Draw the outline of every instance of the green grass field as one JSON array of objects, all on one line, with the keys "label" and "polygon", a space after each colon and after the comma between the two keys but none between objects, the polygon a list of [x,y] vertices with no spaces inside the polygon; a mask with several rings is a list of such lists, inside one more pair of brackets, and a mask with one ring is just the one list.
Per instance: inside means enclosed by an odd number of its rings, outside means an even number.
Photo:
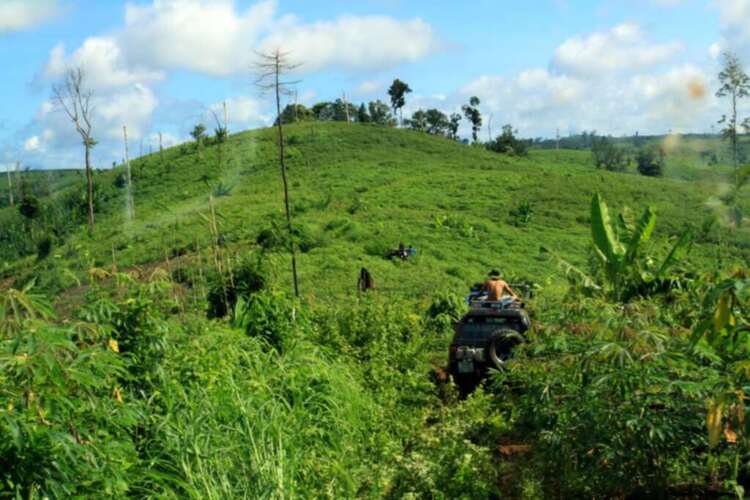
[{"label": "green grass field", "polygon": [[[128,220],[122,167],[96,174],[98,212],[93,236],[85,228],[83,177],[69,173],[60,188],[40,195],[40,211],[31,222],[9,207],[0,212],[0,497],[277,498],[492,498],[707,496],[736,494],[749,485],[750,434],[744,428],[747,344],[750,238],[747,228],[730,229],[720,197],[727,192],[728,165],[707,167],[699,154],[711,145],[688,140],[672,149],[664,179],[594,169],[588,151],[531,150],[527,157],[512,157],[413,131],[342,123],[304,123],[286,127],[290,189],[300,272],[301,300],[293,299],[275,131],[266,129],[237,133],[220,145],[186,144],[133,161],[135,219]],[[512,281],[534,282],[537,295],[528,301],[534,323],[528,344],[486,385],[464,400],[442,372],[463,295],[492,268],[499,268]],[[654,234],[613,285],[592,251],[592,195],[599,192],[615,215],[634,220],[650,205],[658,213]],[[664,257],[679,235],[690,229],[693,249],[666,280],[623,303],[607,287],[626,286]],[[207,319],[207,307],[227,292],[227,276],[234,285],[260,282],[225,318]],[[603,285],[599,292],[570,287],[558,259],[572,263]],[[371,271],[377,289],[364,295],[355,292],[360,267]],[[383,258],[401,242],[417,248],[417,255],[403,262]],[[750,197],[744,192],[739,203],[748,213]]]}]

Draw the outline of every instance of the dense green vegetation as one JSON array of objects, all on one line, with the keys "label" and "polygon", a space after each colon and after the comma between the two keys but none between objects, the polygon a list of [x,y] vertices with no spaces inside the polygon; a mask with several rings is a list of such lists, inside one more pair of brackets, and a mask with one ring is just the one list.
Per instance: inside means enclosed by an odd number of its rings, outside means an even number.
[{"label": "dense green vegetation", "polygon": [[[86,233],[82,180],[40,199],[38,216],[27,218],[16,208],[3,208],[0,325],[0,497],[143,496],[210,498],[247,497],[420,497],[452,498],[741,494],[750,476],[745,415],[747,376],[749,237],[746,229],[731,227],[722,198],[727,191],[728,165],[707,169],[691,140],[667,150],[664,178],[594,168],[590,151],[529,149],[527,156],[495,152],[417,131],[362,124],[306,122],[287,126],[287,150],[302,298],[293,301],[275,139],[271,130],[257,130],[180,146],[133,161],[135,219],[129,221],[121,169],[96,174],[97,228],[92,237]],[[463,401],[442,373],[454,319],[462,313],[461,293],[495,266],[512,280],[533,283],[534,332],[507,369]],[[382,258],[401,241],[416,246],[417,255],[404,262]],[[361,266],[374,274],[376,290],[358,296],[354,288]],[[740,205],[748,208],[748,193],[740,193]]]}]

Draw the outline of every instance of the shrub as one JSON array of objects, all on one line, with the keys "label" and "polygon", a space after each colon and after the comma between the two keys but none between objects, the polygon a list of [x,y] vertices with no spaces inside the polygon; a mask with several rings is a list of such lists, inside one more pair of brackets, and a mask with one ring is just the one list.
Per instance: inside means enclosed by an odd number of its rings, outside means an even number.
[{"label": "shrub", "polygon": [[591,150],[594,165],[598,168],[603,168],[609,171],[624,171],[630,161],[624,148],[619,147],[613,144],[611,140],[605,137],[594,137]]},{"label": "shrub", "polygon": [[166,348],[165,338],[167,331],[166,324],[162,319],[164,294],[171,285],[165,281],[156,281],[146,285],[136,284],[130,276],[122,274],[115,277],[128,287],[128,294],[120,300],[114,301],[94,288],[89,293],[88,301],[79,314],[87,321],[99,325],[112,337],[114,348],[128,359],[129,378],[123,377],[123,384],[140,391],[150,389],[157,385],[162,375],[161,364]]},{"label": "shrub", "polygon": [[127,179],[126,174],[121,172],[116,176],[114,182],[113,181],[114,186],[118,189],[124,189],[127,185]]},{"label": "shrub", "polygon": [[223,275],[217,272],[212,273],[209,278],[209,289],[207,297],[208,307],[207,315],[208,319],[225,317],[229,312],[234,310],[239,298],[246,301],[255,293],[261,291],[267,286],[268,274],[262,260],[262,256],[246,255],[233,264],[233,274],[231,280],[227,273]]},{"label": "shrub", "polygon": [[48,236],[44,236],[37,242],[37,259],[42,260],[49,256],[51,252],[53,244],[52,239]]},{"label": "shrub", "polygon": [[212,195],[217,198],[221,197],[230,196],[234,186],[229,186],[220,182],[213,188]]},{"label": "shrub", "polygon": [[[625,326],[622,334],[602,330],[595,339],[561,331],[553,331],[535,337],[534,346],[520,348],[507,371],[497,374],[502,381],[501,398],[513,387],[525,387],[517,403],[519,426],[528,429],[525,438],[531,441],[537,468],[545,474],[547,488],[565,497],[649,497],[668,496],[670,484],[682,484],[693,481],[706,472],[704,398],[712,393],[715,375],[693,363],[685,355],[686,341],[651,333],[636,333],[630,324]],[[595,316],[602,319],[608,309],[601,306]]]},{"label": "shrub", "polygon": [[514,226],[521,226],[525,225],[529,223],[534,212],[532,205],[528,200],[524,200],[519,203],[517,207],[509,211],[509,214],[512,218],[512,222]]},{"label": "shrub", "polygon": [[19,211],[26,219],[32,220],[36,218],[39,214],[41,208],[39,200],[35,196],[30,194],[25,194],[19,205]]},{"label": "shrub", "polygon": [[261,338],[277,351],[282,351],[286,340],[291,339],[294,331],[300,328],[304,320],[294,308],[293,302],[281,294],[261,291],[250,296],[246,301],[241,298],[237,301],[234,321],[234,325],[243,329],[249,336]]},{"label": "shrub", "polygon": [[0,489],[4,496],[22,498],[59,498],[104,496],[125,497],[135,479],[133,466],[139,461],[130,436],[135,432],[136,412],[132,405],[124,404],[119,385],[125,373],[125,359],[100,341],[101,333],[94,324],[80,330],[69,327],[63,328],[39,322],[26,323],[15,338],[0,338],[0,365],[2,376],[0,387],[0,404],[3,414],[0,424]]},{"label": "shrub", "polygon": [[503,126],[501,135],[486,145],[487,149],[495,152],[515,155],[520,156],[525,156],[528,152],[527,142],[519,139],[514,135],[518,132],[513,130],[512,126],[510,124]]},{"label": "shrub", "polygon": [[459,321],[462,316],[466,311],[466,304],[459,296],[449,293],[441,293],[435,297],[426,312],[427,323],[429,328],[436,331],[445,331],[451,328],[453,324]]},{"label": "shrub", "polygon": [[[267,251],[289,251],[289,235],[286,227],[282,227],[274,221],[271,226],[264,229],[259,233],[255,242]],[[301,252],[305,253],[313,249],[322,245],[322,241],[312,233],[308,227],[303,225],[294,225],[292,229],[295,245]]]},{"label": "shrub", "polygon": [[639,150],[636,157],[637,167],[639,173],[645,176],[658,177],[662,176],[664,172],[665,160],[664,152],[661,148],[654,146]]}]

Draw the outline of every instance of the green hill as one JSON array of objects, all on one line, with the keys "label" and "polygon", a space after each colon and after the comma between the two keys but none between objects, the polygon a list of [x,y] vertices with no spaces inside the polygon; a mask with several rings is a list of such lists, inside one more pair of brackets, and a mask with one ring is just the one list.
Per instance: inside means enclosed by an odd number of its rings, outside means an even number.
[{"label": "green hill", "polygon": [[[417,296],[429,295],[436,290],[462,290],[496,266],[515,278],[544,282],[554,274],[548,261],[539,258],[541,245],[580,265],[585,262],[589,243],[588,204],[593,192],[600,192],[613,208],[627,206],[637,215],[646,205],[652,205],[658,213],[657,236],[663,241],[690,226],[696,231],[718,214],[713,206],[725,188],[720,173],[699,181],[645,178],[636,174],[603,172],[590,167],[589,152],[532,150],[527,158],[512,158],[417,132],[372,126],[317,123],[288,126],[288,157],[294,220],[304,238],[300,262],[302,295],[322,298],[343,296],[353,291],[360,266],[368,267],[383,290]],[[99,213],[96,234],[90,239],[82,227],[54,241],[54,266],[80,274],[91,262],[81,262],[84,254],[99,266],[110,267],[113,257],[120,268],[144,264],[209,248],[212,238],[205,217],[209,212],[208,195],[213,193],[222,237],[232,249],[252,250],[261,231],[283,222],[283,206],[273,130],[259,130],[233,135],[224,146],[209,146],[198,152],[194,144],[187,144],[132,162],[136,220],[126,221],[125,190],[113,187],[123,168],[97,175]],[[728,237],[718,224],[707,224],[692,255],[697,263],[715,257],[713,242]],[[383,260],[382,255],[401,241],[417,247],[417,258],[402,265]],[[5,269],[40,269],[34,257],[14,263],[6,253]],[[275,253],[270,256],[280,280],[286,281],[286,256]],[[533,212],[527,224],[510,214],[526,201]],[[732,251],[737,258],[745,251]]]},{"label": "green hill", "polygon": [[[744,458],[750,454],[746,430],[750,281],[747,276],[750,237],[746,229],[730,230],[719,198],[727,191],[726,167],[660,179],[593,169],[589,151],[533,150],[521,159],[413,131],[340,123],[305,123],[286,127],[290,187],[302,298],[293,299],[275,132],[268,129],[237,133],[221,144],[186,144],[133,161],[135,218],[128,220],[123,167],[96,174],[96,230],[88,234],[82,180],[27,200],[26,218],[15,208],[0,208],[0,497],[277,498],[389,498],[699,497],[737,495],[750,484]],[[525,298],[534,323],[526,343],[476,391],[464,399],[444,370],[454,322],[465,312],[462,296],[492,268],[500,268],[511,281],[535,283],[535,296]],[[692,250],[682,261],[668,250],[685,230],[693,234]],[[400,242],[416,247],[418,253],[404,262],[383,257]],[[359,294],[354,290],[361,266],[374,275],[375,291]],[[610,206],[611,225],[591,196],[599,192]],[[657,211],[655,226],[649,215],[632,225],[648,205]],[[675,163],[675,169],[695,167],[689,154]],[[566,277],[561,259],[580,268]]]}]

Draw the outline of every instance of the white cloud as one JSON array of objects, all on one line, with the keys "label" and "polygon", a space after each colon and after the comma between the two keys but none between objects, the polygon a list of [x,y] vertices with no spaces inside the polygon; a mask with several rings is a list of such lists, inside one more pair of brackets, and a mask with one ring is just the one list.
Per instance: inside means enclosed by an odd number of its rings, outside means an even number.
[{"label": "white cloud", "polygon": [[[273,119],[271,115],[264,112],[262,103],[256,98],[245,96],[231,98],[226,100],[229,128],[256,126],[270,123]],[[209,105],[209,111],[212,111],[223,121],[223,101]],[[212,113],[208,113],[205,119],[208,120],[209,124],[213,124],[214,120]]]},{"label": "white cloud", "polygon": [[39,136],[35,135],[27,139],[24,143],[24,151],[30,152],[39,150],[41,142]]},{"label": "white cloud", "polygon": [[344,16],[334,20],[306,23],[293,16],[277,17],[275,0],[263,0],[241,13],[237,11],[234,0],[154,0],[152,4],[143,6],[130,4],[126,5],[125,28],[116,36],[129,62],[159,69],[178,68],[191,70],[215,76],[224,76],[251,71],[257,59],[255,50],[268,51],[279,49],[290,54],[290,58],[302,64],[299,71],[308,72],[331,66],[353,69],[379,69],[417,60],[437,50],[440,46],[431,26],[420,19],[398,20],[384,16]]},{"label": "white cloud", "polygon": [[[189,140],[187,137],[181,138],[171,133],[165,132],[161,134],[161,139],[162,147],[165,148],[173,147],[173,146],[181,144]],[[153,145],[155,151],[158,147],[160,138],[158,132],[156,132],[148,135],[145,139],[146,144]]]},{"label": "white cloud", "polygon": [[99,126],[100,134],[114,140],[122,138],[122,126],[127,125],[129,137],[139,138],[144,136],[148,129],[152,115],[158,105],[158,101],[152,90],[142,84],[136,84],[126,89],[122,90],[111,96],[94,102],[94,123]]},{"label": "white cloud", "polygon": [[709,56],[712,60],[717,60],[721,54],[724,49],[722,48],[722,44],[719,42],[715,42],[709,46],[708,52]]},{"label": "white cloud", "polygon": [[603,72],[619,72],[645,69],[668,61],[684,48],[680,41],[661,44],[649,44],[645,42],[646,35],[636,23],[623,23],[605,32],[596,32],[584,37],[578,36],[568,39],[556,49],[552,65],[562,73],[593,76]]},{"label": "white cloud", "polygon": [[633,101],[638,102],[645,115],[644,118],[649,122],[666,124],[671,129],[690,129],[705,125],[705,113],[714,102],[712,92],[709,91],[709,79],[700,68],[692,65],[686,65],[670,69],[666,73],[655,75],[636,75],[630,81],[630,85],[634,94]]},{"label": "white cloud", "polygon": [[130,61],[145,63],[156,68],[185,68],[217,76],[223,76],[243,71],[249,71],[254,48],[261,33],[272,23],[275,10],[275,1],[264,1],[256,4],[244,12],[238,14],[232,0],[154,0],[153,4],[145,6],[130,4],[126,6],[125,27],[120,36],[121,42],[126,48]]},{"label": "white cloud", "polygon": [[3,0],[0,3],[0,34],[14,32],[24,30],[33,27],[46,21],[57,14],[58,10],[57,0]]},{"label": "white cloud", "polygon": [[631,134],[638,130],[642,133],[663,133],[668,130],[681,131],[705,130],[707,124],[715,120],[716,102],[709,88],[711,84],[709,77],[697,66],[687,65],[653,73],[637,73],[629,77],[582,78],[551,74],[542,68],[524,71],[512,78],[497,76],[483,76],[465,85],[458,94],[464,103],[473,94],[481,99],[480,109],[486,114],[493,113],[496,123],[512,123],[523,134],[553,136],[557,127],[562,131],[596,130],[608,134]]},{"label": "white cloud", "polygon": [[95,89],[106,89],[131,85],[137,83],[143,83],[160,80],[165,77],[164,72],[129,66],[126,62],[120,47],[115,39],[107,37],[92,37],[86,39],[81,47],[69,56],[66,56],[64,46],[60,43],[51,50],[49,59],[43,73],[44,77],[48,79],[60,78],[70,67],[81,67],[85,74],[89,85]]},{"label": "white cloud", "polygon": [[268,51],[277,48],[290,54],[290,59],[302,65],[300,71],[315,71],[327,66],[343,67],[349,69],[379,69],[391,67],[404,62],[414,62],[440,49],[437,38],[429,24],[420,19],[401,21],[383,16],[345,16],[332,21],[324,21],[311,24],[304,24],[290,18],[273,30],[272,34],[263,41],[261,50]]},{"label": "white cloud", "polygon": [[722,32],[727,48],[738,52],[740,56],[747,61],[750,61],[750,0],[714,0],[719,9],[722,28]]},{"label": "white cloud", "polygon": [[[129,138],[136,141],[145,136],[150,128],[152,115],[158,104],[157,98],[149,88],[138,83],[128,87],[120,88],[116,92],[95,94],[92,100],[92,109],[93,137],[99,142],[94,151],[94,163],[100,166],[108,166],[112,158],[119,158],[122,153],[123,125],[127,125]],[[50,102],[43,102],[31,127],[42,132],[31,135],[22,146],[27,158],[33,163],[43,163],[49,167],[66,167],[80,165],[78,155],[80,153],[81,139],[67,115]]]},{"label": "white cloud", "polygon": [[367,96],[371,95],[375,93],[382,93],[385,89],[386,85],[384,82],[376,80],[366,80],[361,82],[355,87],[354,92],[355,96]]}]

